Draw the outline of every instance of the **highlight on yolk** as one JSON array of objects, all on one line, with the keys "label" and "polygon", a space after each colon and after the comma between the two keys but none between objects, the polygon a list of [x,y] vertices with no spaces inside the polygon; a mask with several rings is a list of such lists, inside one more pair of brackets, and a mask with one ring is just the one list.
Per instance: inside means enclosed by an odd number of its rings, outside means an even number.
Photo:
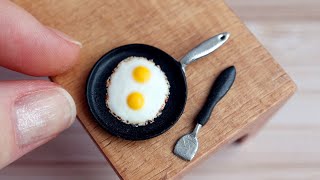
[{"label": "highlight on yolk", "polygon": [[127,98],[127,103],[130,108],[134,110],[138,110],[142,108],[144,104],[144,98],[142,94],[138,92],[134,92],[130,94],[129,95]]},{"label": "highlight on yolk", "polygon": [[150,79],[151,75],[151,73],[149,69],[144,66],[140,66],[136,67],[133,71],[133,77],[136,81],[140,83],[144,83],[148,81]]}]

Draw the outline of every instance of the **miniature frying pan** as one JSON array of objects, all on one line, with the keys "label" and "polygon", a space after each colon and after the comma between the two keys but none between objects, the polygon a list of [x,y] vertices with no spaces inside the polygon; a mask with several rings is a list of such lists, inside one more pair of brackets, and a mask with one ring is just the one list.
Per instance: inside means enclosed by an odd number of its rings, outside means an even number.
[{"label": "miniature frying pan", "polygon": [[[163,133],[172,127],[180,117],[184,109],[187,98],[187,85],[185,75],[185,69],[187,65],[209,54],[218,48],[227,41],[230,33],[221,33],[207,40],[199,45],[184,56],[179,62],[165,52],[155,47],[142,44],[131,44],[122,46],[114,49],[102,56],[98,62],[94,66],[87,81],[87,89],[86,94],[89,107],[90,110],[97,122],[106,130],[113,135],[130,140],[143,140],[155,137]],[[106,81],[120,62],[130,56],[143,57],[153,61],[156,65],[160,66],[161,70],[165,73],[170,84],[170,95],[161,115],[156,118],[153,123],[143,126],[135,126],[123,123],[110,113],[106,105]]]}]

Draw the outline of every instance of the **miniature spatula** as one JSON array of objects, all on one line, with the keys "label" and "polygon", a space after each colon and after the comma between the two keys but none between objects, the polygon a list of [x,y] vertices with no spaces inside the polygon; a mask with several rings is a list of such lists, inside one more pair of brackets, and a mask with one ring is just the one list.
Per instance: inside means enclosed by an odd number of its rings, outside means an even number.
[{"label": "miniature spatula", "polygon": [[174,150],[174,154],[185,160],[189,161],[193,159],[198,149],[198,142],[197,135],[201,127],[205,125],[208,121],[215,106],[225,95],[231,87],[235,79],[236,75],[236,70],[234,66],[231,66],[223,71],[217,78],[213,85],[211,89],[208,97],[203,107],[200,111],[196,119],[197,123],[195,128],[192,133],[185,135],[178,140],[175,146]]}]

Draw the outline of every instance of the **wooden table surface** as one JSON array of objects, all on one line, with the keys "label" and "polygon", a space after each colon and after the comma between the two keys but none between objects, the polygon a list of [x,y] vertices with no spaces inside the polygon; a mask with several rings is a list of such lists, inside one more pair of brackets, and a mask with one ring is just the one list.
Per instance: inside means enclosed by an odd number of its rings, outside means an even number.
[{"label": "wooden table surface", "polygon": [[[320,179],[320,125],[320,36],[320,1],[312,0],[285,0],[281,1],[271,0],[263,2],[259,0],[227,0],[227,2],[244,21],[250,29],[298,84],[298,93],[280,110],[257,136],[241,146],[232,145],[222,150],[189,172],[183,179],[257,179]],[[116,175],[78,122],[56,139],[41,147],[0,171],[0,179],[9,180],[22,179],[26,180],[49,179],[88,179],[92,180],[105,179],[118,179]],[[11,79],[31,79],[29,77],[0,68],[0,80]]]}]

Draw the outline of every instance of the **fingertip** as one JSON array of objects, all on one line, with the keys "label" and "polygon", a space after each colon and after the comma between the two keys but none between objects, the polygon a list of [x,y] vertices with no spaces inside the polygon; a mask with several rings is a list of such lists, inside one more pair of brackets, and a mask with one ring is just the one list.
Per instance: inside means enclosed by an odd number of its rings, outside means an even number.
[{"label": "fingertip", "polygon": [[68,42],[81,48],[83,47],[81,46],[83,46],[81,42],[76,40],[68,35],[58,30],[48,26],[46,26],[46,27],[60,37]]},{"label": "fingertip", "polygon": [[[82,44],[78,41],[66,37],[70,37],[60,31],[50,28],[43,26],[40,34],[36,36],[27,38],[23,37],[25,41],[28,45],[21,47],[20,50],[21,56],[15,58],[11,65],[16,65],[15,61],[21,62],[22,65],[17,66],[12,69],[29,75],[36,76],[54,76],[65,72],[73,67],[77,62]],[[14,69],[18,68],[19,70]],[[38,44],[40,45],[33,45]]]},{"label": "fingertip", "polygon": [[[52,54],[50,53],[49,57],[51,57],[51,59],[47,59],[46,63],[51,65],[51,67],[45,68],[43,71],[39,72],[33,71],[33,73],[37,73],[38,76],[44,75],[51,76],[57,75],[65,72],[71,68],[75,65],[78,59],[80,52],[80,51],[83,46],[81,42],[64,33],[63,32],[58,30],[51,27],[45,26],[45,27],[48,31],[48,39],[52,39],[51,40],[47,42],[48,46],[52,47]],[[54,37],[49,37],[52,35]]]},{"label": "fingertip", "polygon": [[53,76],[65,72],[73,66],[78,58],[80,50],[81,43],[71,38],[60,31],[49,28],[43,25],[27,12],[13,3],[8,1],[0,1],[0,9],[4,15],[0,17],[0,28],[3,30],[0,35],[0,65],[16,71],[36,76]]}]

